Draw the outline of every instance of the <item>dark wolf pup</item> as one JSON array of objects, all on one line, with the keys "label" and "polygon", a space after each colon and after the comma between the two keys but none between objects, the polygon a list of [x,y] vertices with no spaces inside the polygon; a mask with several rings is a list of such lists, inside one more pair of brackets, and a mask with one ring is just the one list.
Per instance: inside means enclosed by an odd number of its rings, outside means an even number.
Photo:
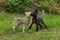
[{"label": "dark wolf pup", "polygon": [[[40,26],[40,28],[42,30],[43,26],[44,25],[45,28],[48,29],[42,18],[38,16],[38,9],[35,9],[33,12],[31,12],[30,16],[34,17],[32,18],[32,23],[30,24],[30,26],[29,26],[29,31],[34,23],[36,24],[36,31],[38,31],[38,24]],[[42,25],[42,24],[44,24]]]}]

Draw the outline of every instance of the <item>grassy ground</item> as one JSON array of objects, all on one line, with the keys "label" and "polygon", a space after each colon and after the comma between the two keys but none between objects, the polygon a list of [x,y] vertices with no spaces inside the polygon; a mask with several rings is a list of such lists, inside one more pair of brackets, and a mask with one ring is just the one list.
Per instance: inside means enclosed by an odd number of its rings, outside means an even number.
[{"label": "grassy ground", "polygon": [[22,31],[22,25],[18,27],[19,28],[15,31],[17,32],[13,32],[12,28],[14,23],[13,18],[18,17],[26,17],[24,15],[20,14],[12,14],[4,13],[0,13],[0,40],[60,40],[60,15],[40,15],[43,17],[44,21],[48,27],[50,29],[48,30],[45,29],[41,30],[37,31],[39,32],[35,32],[35,26],[34,24],[32,29],[31,30],[33,31],[28,31],[28,27],[26,27],[26,32],[24,34]]}]

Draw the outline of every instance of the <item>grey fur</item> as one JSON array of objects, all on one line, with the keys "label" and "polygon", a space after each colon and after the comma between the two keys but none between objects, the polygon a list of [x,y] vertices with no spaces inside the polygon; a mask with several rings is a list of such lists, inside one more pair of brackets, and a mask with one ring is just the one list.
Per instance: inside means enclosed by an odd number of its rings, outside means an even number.
[{"label": "grey fur", "polygon": [[31,12],[25,12],[26,17],[22,18],[14,18],[15,23],[13,27],[13,31],[15,31],[17,27],[21,24],[23,24],[23,32],[25,32],[25,24],[29,25],[30,20],[30,16]]}]

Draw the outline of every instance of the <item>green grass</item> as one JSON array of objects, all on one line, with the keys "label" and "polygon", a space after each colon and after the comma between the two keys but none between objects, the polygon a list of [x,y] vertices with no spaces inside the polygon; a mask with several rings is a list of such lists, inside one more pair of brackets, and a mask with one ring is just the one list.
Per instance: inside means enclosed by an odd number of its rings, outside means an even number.
[{"label": "green grass", "polygon": [[25,17],[25,15],[21,14],[14,14],[10,13],[12,14],[4,13],[0,13],[0,40],[60,40],[60,15],[50,15],[52,14],[48,15],[41,15],[44,20],[44,21],[48,27],[50,29],[46,30],[47,29],[40,30],[37,32],[35,32],[35,23],[33,26],[31,30],[33,31],[28,31],[28,27],[26,27],[26,32],[24,34],[22,31],[22,25],[17,28],[16,32],[13,32],[12,28],[14,24],[13,18],[20,17]]}]

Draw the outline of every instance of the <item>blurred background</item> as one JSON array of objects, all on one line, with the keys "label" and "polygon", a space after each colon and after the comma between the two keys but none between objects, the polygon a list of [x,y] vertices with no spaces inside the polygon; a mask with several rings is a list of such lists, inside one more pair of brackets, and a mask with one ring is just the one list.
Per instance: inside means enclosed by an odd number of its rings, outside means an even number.
[{"label": "blurred background", "polygon": [[[60,0],[0,0],[0,40],[60,40]],[[39,12],[39,16],[41,16],[48,27],[48,30],[47,30],[43,28],[43,31],[42,29],[41,31],[39,26],[39,30],[37,33],[35,29],[37,28],[35,26],[37,25],[34,24],[30,32],[28,29],[28,27],[27,25],[25,31],[27,32],[23,33],[22,31],[23,25],[22,24],[18,27],[16,31],[14,32],[12,28],[14,26],[15,22],[13,19],[14,18],[18,18],[19,17],[23,18],[27,17],[24,15],[25,11],[35,11],[33,10],[37,7],[36,6],[40,7]],[[31,21],[30,22],[31,24]]]},{"label": "blurred background", "polygon": [[20,13],[26,11],[27,10],[31,11],[34,10],[34,5],[39,5],[37,6],[41,7],[41,9],[45,12],[43,13],[52,14],[60,14],[60,0],[0,0],[0,12],[12,12],[16,13],[16,12]]}]

